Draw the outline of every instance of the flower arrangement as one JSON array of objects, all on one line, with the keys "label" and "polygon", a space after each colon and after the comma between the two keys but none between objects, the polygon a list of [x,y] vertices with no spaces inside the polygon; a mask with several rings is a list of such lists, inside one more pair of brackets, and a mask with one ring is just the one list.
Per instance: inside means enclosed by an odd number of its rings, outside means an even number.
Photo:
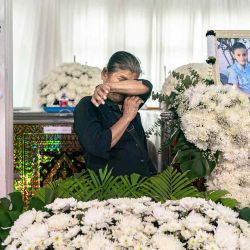
[{"label": "flower arrangement", "polygon": [[60,99],[63,97],[67,98],[69,101],[69,106],[75,106],[79,101],[83,97],[92,94],[95,88],[95,86],[99,84],[101,80],[101,70],[98,68],[85,65],[82,65],[78,63],[64,63],[53,70],[41,81],[40,86],[40,102],[39,100],[41,106],[50,106],[54,104],[58,104]]},{"label": "flower arrangement", "polygon": [[207,177],[206,184],[209,190],[220,189],[227,190],[230,194],[230,196],[235,198],[240,202],[239,207],[250,207],[250,172],[249,165],[244,167],[234,167],[237,165],[222,159],[218,163],[211,175]]},{"label": "flower arrangement", "polygon": [[6,249],[81,249],[87,250],[98,249],[106,250],[119,249],[171,250],[194,249],[221,249],[234,250],[238,249],[247,250],[250,244],[250,225],[245,221],[238,218],[238,213],[219,204],[199,198],[185,198],[175,201],[167,201],[162,204],[151,201],[150,198],[145,197],[138,199],[123,198],[101,201],[95,200],[87,202],[77,201],[73,198],[63,199],[56,199],[52,204],[45,206],[48,208],[46,212],[37,211],[33,209],[22,214],[11,229],[9,235],[4,242]]},{"label": "flower arrangement", "polygon": [[174,74],[168,74],[170,75],[166,78],[162,88],[162,90],[161,92],[168,96],[174,91],[177,86],[181,84],[181,80],[183,79],[177,78],[175,77],[175,73],[180,73],[178,74],[186,75],[190,74],[190,69],[193,69],[198,72],[200,77],[203,79],[213,79],[212,68],[212,66],[206,63],[189,63],[189,64],[181,66],[174,70]]},{"label": "flower arrangement", "polygon": [[181,127],[187,140],[195,145],[200,149],[204,151],[208,149],[214,152],[218,151],[222,153],[223,158],[235,164],[235,166],[242,166],[249,163],[250,153],[250,103],[246,95],[239,91],[234,89],[230,86],[216,85],[207,86],[202,83],[195,85],[186,90],[180,97],[177,112],[181,120]]},{"label": "flower arrangement", "polygon": [[[176,124],[176,128],[173,134],[173,139],[177,140],[174,161],[173,163],[178,163],[183,171],[190,170],[189,174],[191,178],[200,177],[206,177],[208,189],[221,189],[229,191],[233,197],[237,199],[240,203],[240,207],[250,206],[250,102],[246,94],[229,85],[214,85],[211,77],[204,79],[204,71],[197,69],[189,69],[189,74],[186,74],[186,66],[179,68],[179,72],[173,72],[173,78],[176,78],[174,85],[168,87],[166,83],[165,89],[167,108],[174,113]],[[209,69],[209,64],[206,69]]]},{"label": "flower arrangement", "polygon": [[[204,151],[209,150],[213,154],[219,151],[221,155],[215,170],[208,178],[208,186],[211,188],[219,188],[228,190],[241,204],[241,206],[250,206],[250,168],[250,103],[248,98],[244,93],[229,86],[217,85],[213,85],[207,86],[201,83],[191,87],[180,96],[180,102],[177,111],[181,121],[181,128],[187,140],[192,143],[198,148]],[[231,175],[230,179],[228,175],[229,171]],[[227,183],[230,180],[230,187]]]}]

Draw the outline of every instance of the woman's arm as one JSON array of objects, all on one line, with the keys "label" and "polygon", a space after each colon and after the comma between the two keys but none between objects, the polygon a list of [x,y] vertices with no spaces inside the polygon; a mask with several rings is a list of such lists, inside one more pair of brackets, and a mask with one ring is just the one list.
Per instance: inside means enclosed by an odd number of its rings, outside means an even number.
[{"label": "woman's arm", "polygon": [[152,84],[147,80],[140,79],[138,80],[126,80],[118,82],[110,82],[98,85],[95,90],[91,100],[92,102],[95,106],[99,106],[100,104],[104,104],[105,100],[107,97],[108,93],[115,93],[134,96],[139,95],[141,95],[149,93],[149,96],[152,89]]},{"label": "woman's arm", "polygon": [[112,137],[111,144],[111,148],[116,145],[119,140],[126,130],[130,123],[135,117],[139,108],[139,107],[143,102],[140,98],[136,96],[131,96],[133,97],[126,97],[124,102],[123,109],[123,114],[119,120],[111,127]]},{"label": "woman's arm", "polygon": [[110,88],[110,92],[112,92],[129,95],[138,95],[147,93],[151,90],[149,86],[145,85],[142,80],[123,80],[125,81],[118,82],[114,82],[106,83]]}]

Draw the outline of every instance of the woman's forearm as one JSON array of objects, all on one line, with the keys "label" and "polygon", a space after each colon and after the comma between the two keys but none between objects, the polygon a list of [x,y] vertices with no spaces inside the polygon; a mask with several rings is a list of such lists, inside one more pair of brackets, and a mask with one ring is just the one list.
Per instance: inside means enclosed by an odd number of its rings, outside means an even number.
[{"label": "woman's forearm", "polygon": [[130,123],[130,120],[122,116],[111,128],[112,135],[111,148],[117,144],[117,143],[120,139],[122,135],[123,135],[127,128]]},{"label": "woman's forearm", "polygon": [[141,82],[143,81],[133,80],[126,80],[118,82],[113,82],[107,83],[110,88],[110,92],[112,92],[129,95],[138,95],[147,93],[150,91],[149,87],[148,87]]}]

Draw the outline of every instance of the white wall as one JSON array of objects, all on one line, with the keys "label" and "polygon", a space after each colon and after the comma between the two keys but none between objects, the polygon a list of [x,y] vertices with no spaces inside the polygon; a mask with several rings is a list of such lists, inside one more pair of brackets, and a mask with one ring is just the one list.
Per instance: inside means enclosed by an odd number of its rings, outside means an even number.
[{"label": "white wall", "polygon": [[13,124],[13,104],[12,97],[13,93],[12,88],[13,82],[12,57],[12,0],[0,0],[0,27],[1,25],[0,34],[0,197],[4,196],[13,190]]}]

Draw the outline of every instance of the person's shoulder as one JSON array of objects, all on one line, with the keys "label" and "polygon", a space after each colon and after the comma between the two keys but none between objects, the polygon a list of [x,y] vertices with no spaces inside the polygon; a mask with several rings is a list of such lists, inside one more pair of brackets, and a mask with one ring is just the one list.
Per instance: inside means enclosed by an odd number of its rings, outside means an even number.
[{"label": "person's shoulder", "polygon": [[91,96],[86,96],[84,97],[79,101],[74,110],[74,113],[79,112],[77,111],[87,109],[93,106],[92,102],[91,101]]},{"label": "person's shoulder", "polygon": [[228,71],[232,73],[236,73],[238,68],[237,67],[236,63],[232,64],[228,69]]},{"label": "person's shoulder", "polygon": [[80,117],[84,116],[85,117],[91,116],[97,114],[99,109],[96,107],[94,105],[91,101],[92,96],[85,96],[79,101],[74,110],[74,116],[75,118],[80,116]]},{"label": "person's shoulder", "polygon": [[234,63],[228,68],[231,69],[237,69],[237,65],[238,64]]},{"label": "person's shoulder", "polygon": [[76,106],[76,107],[79,106],[91,104],[91,96],[86,96],[84,97],[80,100]]}]

